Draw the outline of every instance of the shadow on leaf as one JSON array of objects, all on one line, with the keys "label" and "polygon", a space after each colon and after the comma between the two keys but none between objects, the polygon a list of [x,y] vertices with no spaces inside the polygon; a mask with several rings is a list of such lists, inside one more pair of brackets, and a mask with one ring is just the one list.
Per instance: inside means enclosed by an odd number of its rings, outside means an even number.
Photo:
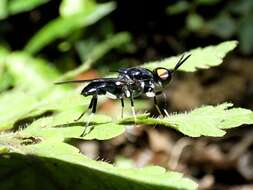
[{"label": "shadow on leaf", "polygon": [[[42,157],[31,155],[24,155],[16,153],[0,154],[0,189],[7,190],[17,189],[26,190],[34,189],[41,190],[48,189],[46,190],[67,189],[80,190],[78,189],[100,190],[107,189],[114,190],[118,189],[145,190],[157,189],[162,190],[173,190],[178,188],[153,184],[150,184],[124,177],[119,176],[95,169],[90,166],[89,167],[68,162],[52,158]],[[110,166],[104,165],[110,170]]]}]

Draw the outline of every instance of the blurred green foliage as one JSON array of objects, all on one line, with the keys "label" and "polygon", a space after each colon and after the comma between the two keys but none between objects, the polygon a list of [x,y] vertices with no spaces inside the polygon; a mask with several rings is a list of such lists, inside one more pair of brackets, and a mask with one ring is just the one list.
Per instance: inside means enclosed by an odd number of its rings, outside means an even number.
[{"label": "blurred green foliage", "polygon": [[[46,57],[50,60],[54,57],[53,63],[58,70],[65,71],[75,68],[81,64],[84,66],[77,71],[72,73],[72,77],[77,74],[89,69],[90,65],[95,63],[113,49],[118,49],[122,52],[131,50],[131,37],[129,33],[125,32],[116,33],[110,20],[105,17],[113,11],[116,7],[116,3],[111,1],[106,3],[98,3],[94,0],[64,0],[60,1],[40,0],[29,0],[25,1],[15,0],[4,0],[0,2],[0,31],[0,54],[7,50],[11,51],[18,48],[21,52],[42,57]],[[21,37],[18,30],[22,31],[26,27],[25,40],[20,40],[22,44],[16,45],[12,38],[16,40],[17,36]],[[1,83],[0,88],[7,88],[7,84],[10,79],[9,75],[5,74],[2,76],[7,83]],[[88,26],[94,26],[96,33],[93,32],[93,28]],[[18,23],[19,19],[23,19],[22,23]],[[16,33],[13,29],[18,26]],[[47,52],[53,49],[53,52]],[[50,10],[43,10],[46,9],[50,8]],[[98,21],[103,20],[103,22]]]},{"label": "blurred green foliage", "polygon": [[50,0],[29,0],[25,1],[21,0],[1,0],[0,3],[0,19],[4,19],[8,17],[9,16],[17,14],[22,12],[29,11],[43,4],[48,2]]},{"label": "blurred green foliage", "polygon": [[[113,3],[107,3],[102,5],[90,3],[87,3],[82,6],[80,4],[79,9],[75,14],[69,13],[69,9],[64,9],[61,5],[62,10],[61,13],[62,13],[60,17],[51,21],[45,26],[36,34],[32,38],[26,45],[25,50],[30,53],[36,53],[51,42],[58,38],[62,38],[66,37],[70,35],[77,30],[84,29],[84,27],[88,26],[96,22],[112,11],[115,7]],[[75,8],[75,3],[70,3],[67,5],[70,9],[73,4]]]},{"label": "blurred green foliage", "polygon": [[[180,0],[175,3],[167,7],[167,13],[170,15],[175,15],[186,14],[186,24],[184,30],[185,35],[190,37],[191,33],[195,33],[207,38],[213,35],[220,37],[222,39],[228,39],[235,38],[239,39],[240,43],[240,49],[243,54],[251,54],[253,51],[253,40],[252,36],[253,32],[253,0],[235,0],[231,1],[221,0],[198,0],[190,1],[184,0]],[[209,9],[213,10],[210,13]]]}]

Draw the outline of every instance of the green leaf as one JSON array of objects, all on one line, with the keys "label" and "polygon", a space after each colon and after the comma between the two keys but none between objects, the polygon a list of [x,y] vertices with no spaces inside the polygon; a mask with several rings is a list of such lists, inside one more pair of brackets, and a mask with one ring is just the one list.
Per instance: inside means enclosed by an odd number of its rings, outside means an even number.
[{"label": "green leaf", "polygon": [[0,68],[0,93],[8,89],[9,88],[10,88],[14,81],[13,78],[9,72],[2,70],[1,69],[1,65]]},{"label": "green leaf", "polygon": [[[74,121],[82,112],[75,110],[69,110],[55,115],[56,116],[42,118],[34,122],[29,126],[23,130],[19,132],[19,136],[25,137],[29,137],[34,136],[39,137],[45,140],[50,139],[57,139],[62,141],[67,138],[78,138],[88,140],[94,139],[103,140],[112,138],[121,134],[125,131],[124,126],[112,122],[112,119],[108,116],[96,114],[90,120],[90,126],[86,127],[86,122],[89,116],[83,117],[82,122],[78,121],[78,122]],[[87,133],[85,136],[81,137],[80,136],[85,129]]]},{"label": "green leaf", "polygon": [[250,15],[252,13],[253,5],[253,1],[251,0],[240,0],[238,1],[230,1],[228,5],[227,6],[228,10],[232,12],[234,14],[236,14],[240,16],[244,15],[247,16],[245,15]]},{"label": "green leaf", "polygon": [[33,96],[27,96],[27,93],[15,90],[12,90],[1,95],[0,100],[0,130],[2,130],[8,128],[13,124],[14,124],[16,120],[27,114],[32,110],[34,109],[34,105],[36,105],[36,98]]},{"label": "green leaf", "polygon": [[[43,189],[57,189],[61,186],[61,189],[88,189],[93,190],[102,189],[110,189],[157,190],[174,190],[178,189],[185,190],[192,190],[197,188],[196,183],[184,177],[180,173],[167,171],[163,168],[155,166],[146,167],[137,169],[138,168],[119,168],[105,162],[92,160],[78,153],[79,150],[67,144],[53,141],[48,141],[46,142],[22,147],[22,154],[4,154],[0,155],[0,175],[4,176],[9,173],[8,178],[2,178],[0,186],[1,189],[10,189],[17,186],[21,189]],[[43,185],[38,186],[38,182]],[[22,175],[22,180],[19,179]]]},{"label": "green leaf", "polygon": [[91,52],[88,57],[88,59],[94,60],[94,61],[102,57],[108,52],[114,48],[117,48],[121,46],[130,42],[131,38],[130,33],[126,32],[121,32],[112,36],[110,36],[104,41],[96,45],[96,46]]},{"label": "green leaf", "polygon": [[87,14],[87,12],[72,15],[67,17],[61,18],[60,17],[50,22],[45,26],[36,34],[30,40],[27,44],[25,48],[26,51],[30,53],[36,53],[46,46],[52,42],[57,39],[66,37],[76,30],[93,24],[106,15],[113,11],[115,7],[115,3],[109,2],[111,3],[106,3],[97,5],[95,9],[91,13]]},{"label": "green leaf", "polygon": [[214,5],[220,2],[222,0],[197,0],[196,2],[197,4],[209,6]]},{"label": "green leaf", "polygon": [[2,66],[5,64],[6,60],[5,62],[6,57],[9,53],[9,51],[5,48],[1,46],[0,47],[0,69],[2,69]]},{"label": "green leaf", "polygon": [[[141,124],[156,125],[162,125],[166,126],[171,127],[181,132],[186,135],[193,137],[198,137],[202,135],[206,136],[210,136],[219,137],[225,135],[226,132],[222,129],[227,129],[237,127],[244,124],[253,124],[253,111],[241,108],[229,108],[233,105],[228,103],[224,103],[217,106],[205,106],[197,108],[192,111],[188,113],[184,113],[180,114],[170,115],[164,118],[151,118],[146,115],[144,115],[137,117],[137,123]],[[122,120],[120,123],[124,123],[133,122],[133,117]]]},{"label": "green leaf", "polygon": [[[6,76],[12,79],[14,89],[5,92],[0,95],[0,101],[1,105],[0,110],[0,126],[1,130],[13,127],[13,124],[17,121],[26,117],[38,115],[50,110],[51,111],[67,109],[80,106],[84,104],[85,105],[89,103],[89,98],[84,98],[77,92],[73,91],[69,94],[68,91],[69,87],[65,86],[53,86],[53,82],[58,78],[59,74],[54,67],[50,65],[45,61],[41,59],[35,59],[23,53],[16,52],[12,53],[9,53],[5,51],[0,51],[0,67],[5,66],[8,72],[4,72],[1,77],[3,77],[7,74],[11,76]],[[3,80],[0,85],[4,85]]]},{"label": "green leaf", "polygon": [[78,92],[73,91],[69,92],[61,88],[52,87],[50,88],[46,88],[39,91],[24,92],[24,91],[17,89],[12,90],[5,93],[0,96],[0,105],[1,103],[0,112],[0,130],[8,129],[14,127],[13,124],[17,121],[29,117],[33,117],[41,114],[47,111],[59,111],[69,109],[80,108],[81,105],[86,109],[89,103],[90,99],[89,97],[85,98],[81,96]]},{"label": "green leaf", "polygon": [[48,111],[56,111],[67,109],[76,108],[89,103],[90,98],[83,98],[79,93],[74,91],[68,92],[70,86],[54,86],[53,83],[59,75],[55,68],[51,66],[45,61],[41,59],[35,59],[23,53],[16,52],[12,53],[9,53],[0,49],[0,67],[5,66],[8,72],[3,73],[8,74],[13,78],[15,88],[5,92],[0,95],[0,101],[1,105],[0,110],[0,129],[2,130],[14,127],[13,124],[19,120],[29,117],[36,116]]},{"label": "green leaf", "polygon": [[20,52],[14,52],[9,54],[5,57],[6,67],[11,75],[13,76],[15,83],[14,85],[20,87],[18,88],[33,89],[33,90],[38,88],[41,89],[47,85],[53,82],[59,75],[58,71],[54,67],[44,60],[42,59],[34,58],[24,53]]},{"label": "green leaf", "polygon": [[6,69],[6,58],[9,53],[8,50],[3,47],[0,46],[0,92],[4,91],[5,90],[9,87],[10,87],[13,82],[13,79],[11,75]]},{"label": "green leaf", "polygon": [[9,152],[7,147],[6,146],[0,145],[0,154],[7,153]]},{"label": "green leaf", "polygon": [[89,13],[94,10],[95,6],[96,6],[96,2],[93,0],[63,0],[60,5],[60,15],[63,17],[65,17],[73,15],[84,12]]},{"label": "green leaf", "polygon": [[23,12],[32,10],[33,9],[39,6],[48,2],[50,0],[24,0],[26,1],[22,0],[9,0],[8,3],[8,12],[12,15]]},{"label": "green leaf", "polygon": [[[206,69],[221,64],[223,59],[228,52],[234,49],[237,45],[237,41],[227,41],[214,46],[210,46],[203,48],[197,48],[184,53],[187,55],[191,54],[191,56],[178,70],[189,72],[193,72],[197,70],[198,69]],[[147,68],[152,70],[158,67],[163,67],[171,69],[173,69],[176,64],[182,55],[178,55],[180,56],[176,56],[164,59],[164,60],[147,63],[142,66],[146,68]]]},{"label": "green leaf", "polygon": [[166,10],[168,14],[175,15],[185,12],[190,9],[190,3],[184,0],[180,0],[182,1],[177,1],[177,2],[169,6],[168,6]]},{"label": "green leaf", "polygon": [[7,17],[8,15],[7,4],[7,0],[1,0],[0,3],[0,19],[3,19]]},{"label": "green leaf", "polygon": [[50,84],[57,78],[59,77],[59,74],[55,67],[54,67],[46,61],[42,59],[36,58],[34,58],[22,52],[10,52],[6,49],[2,48],[0,48],[0,73],[2,76],[6,75],[10,78],[11,76],[13,80],[13,86],[18,88],[27,90],[31,89],[33,90],[37,89],[41,89]]},{"label": "green leaf", "polygon": [[245,16],[241,21],[239,29],[240,49],[244,54],[250,55],[252,53],[253,49],[253,40],[252,36],[253,30],[253,14],[248,14],[250,15]]},{"label": "green leaf", "polygon": [[191,31],[199,31],[204,25],[204,20],[202,16],[198,14],[189,14],[186,19],[186,24],[187,28]]},{"label": "green leaf", "polygon": [[44,4],[48,2],[49,0],[13,0],[1,0],[0,3],[0,20],[3,19],[7,18],[8,16],[17,14],[23,12],[30,11],[39,6]]},{"label": "green leaf", "polygon": [[218,36],[222,38],[230,38],[235,34],[237,29],[236,25],[235,20],[226,14],[222,14],[207,22],[206,25],[207,29],[209,29],[211,33]]}]

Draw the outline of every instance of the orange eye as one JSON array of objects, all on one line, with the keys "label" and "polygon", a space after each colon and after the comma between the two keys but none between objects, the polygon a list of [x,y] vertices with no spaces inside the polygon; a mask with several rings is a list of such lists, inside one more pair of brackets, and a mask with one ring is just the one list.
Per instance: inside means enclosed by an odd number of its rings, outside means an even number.
[{"label": "orange eye", "polygon": [[156,71],[157,74],[159,78],[162,78],[160,79],[164,80],[168,79],[169,75],[169,74],[168,70],[162,68],[158,68]]}]

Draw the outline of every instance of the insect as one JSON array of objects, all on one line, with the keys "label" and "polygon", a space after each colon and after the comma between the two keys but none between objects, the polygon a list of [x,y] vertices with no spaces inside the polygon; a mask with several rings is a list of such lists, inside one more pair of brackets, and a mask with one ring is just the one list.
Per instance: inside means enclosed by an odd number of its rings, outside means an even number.
[{"label": "insect", "polygon": [[[129,98],[131,103],[132,113],[136,121],[136,117],[134,103],[134,98],[139,97],[137,96],[145,95],[154,99],[154,103],[156,108],[158,112],[162,115],[162,113],[157,104],[157,95],[161,94],[164,86],[168,84],[171,80],[174,73],[191,55],[184,57],[184,54],[177,63],[174,69],[170,70],[166,68],[160,67],[157,68],[152,71],[148,69],[140,67],[122,68],[118,70],[118,76],[114,78],[100,78],[88,80],[78,80],[58,82],[55,84],[76,83],[88,83],[81,92],[81,95],[86,96],[92,96],[90,103],[88,107],[92,114],[96,114],[98,95],[106,95],[110,98],[115,99],[120,99],[122,108],[121,111],[121,116],[123,119],[124,99]],[[75,121],[77,121],[81,119],[85,113],[84,111]],[[89,118],[86,124],[87,126],[89,123]]]}]

